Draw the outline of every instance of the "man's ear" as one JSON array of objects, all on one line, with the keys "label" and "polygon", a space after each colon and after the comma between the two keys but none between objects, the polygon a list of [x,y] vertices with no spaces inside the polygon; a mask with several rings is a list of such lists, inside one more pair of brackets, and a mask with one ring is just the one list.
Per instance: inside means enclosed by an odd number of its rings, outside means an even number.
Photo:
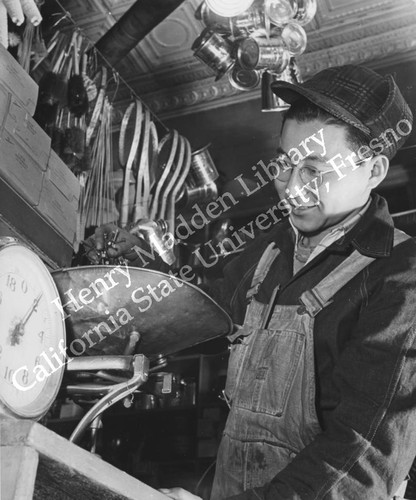
[{"label": "man's ear", "polygon": [[370,167],[371,171],[370,172],[369,185],[370,189],[374,189],[383,181],[386,176],[388,172],[389,166],[389,159],[384,155],[376,155],[371,161]]}]

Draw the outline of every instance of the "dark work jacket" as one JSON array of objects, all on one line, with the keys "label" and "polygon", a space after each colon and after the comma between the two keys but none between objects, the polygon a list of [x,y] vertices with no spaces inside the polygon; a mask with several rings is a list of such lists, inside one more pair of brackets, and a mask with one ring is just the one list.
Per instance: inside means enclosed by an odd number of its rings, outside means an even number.
[{"label": "dark work jacket", "polygon": [[[317,390],[316,407],[323,432],[266,486],[232,497],[236,500],[324,499],[327,492],[336,484],[338,489],[346,492],[342,499],[361,500],[388,499],[405,479],[416,453],[416,242],[411,238],[393,249],[393,222],[384,199],[374,194],[371,204],[359,222],[346,235],[326,249],[293,276],[294,234],[288,220],[283,220],[268,233],[258,238],[224,268],[224,277],[214,296],[231,313],[235,323],[242,323],[246,304],[246,294],[259,259],[269,243],[274,240],[281,251],[258,292],[256,299],[266,304],[277,282],[281,287],[275,303],[283,305],[297,305],[300,294],[314,286],[356,249],[361,253],[376,259],[334,296],[334,301],[316,316],[314,332]],[[348,493],[356,481],[369,487],[367,499],[352,499]]]}]

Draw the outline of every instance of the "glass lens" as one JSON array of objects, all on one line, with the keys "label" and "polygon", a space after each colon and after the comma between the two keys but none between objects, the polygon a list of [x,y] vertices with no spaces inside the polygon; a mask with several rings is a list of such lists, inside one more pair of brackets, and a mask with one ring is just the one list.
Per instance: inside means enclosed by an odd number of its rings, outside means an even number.
[{"label": "glass lens", "polygon": [[265,0],[265,10],[267,15],[272,23],[278,26],[282,26],[294,18],[298,9],[297,0]]},{"label": "glass lens", "polygon": [[305,51],[307,43],[307,36],[305,31],[303,27],[299,25],[299,23],[292,21],[283,28],[281,36],[291,56],[297,56],[301,54]]},{"label": "glass lens", "polygon": [[295,20],[301,25],[303,26],[309,23],[314,17],[316,13],[317,7],[317,0],[298,0],[298,7],[297,12],[295,16]]},{"label": "glass lens", "polygon": [[246,91],[251,90],[257,87],[260,81],[260,76],[258,71],[254,70],[247,70],[241,67],[237,64],[235,64],[231,71],[228,73],[228,77],[232,85],[237,89]]},{"label": "glass lens", "polygon": [[252,4],[254,0],[206,0],[206,3],[210,10],[217,14],[221,16],[227,17],[231,17],[236,16],[240,14],[249,8]]},{"label": "glass lens", "polygon": [[239,63],[241,67],[248,70],[252,70],[256,68],[259,58],[259,47],[256,41],[252,38],[245,38],[240,44],[238,48],[237,55]]},{"label": "glass lens", "polygon": [[220,16],[211,11],[206,4],[207,3],[202,3],[200,12],[201,16],[201,19],[205,26],[211,28],[218,33],[227,35],[231,34],[230,18]]}]

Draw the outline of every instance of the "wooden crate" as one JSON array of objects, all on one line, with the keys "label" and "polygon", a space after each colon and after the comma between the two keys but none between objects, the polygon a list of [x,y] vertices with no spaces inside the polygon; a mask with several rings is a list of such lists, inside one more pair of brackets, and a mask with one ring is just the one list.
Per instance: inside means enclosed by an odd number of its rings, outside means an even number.
[{"label": "wooden crate", "polygon": [[167,500],[166,496],[105,462],[98,457],[82,449],[34,421],[16,419],[0,416],[1,458],[1,500],[8,500],[80,500]]}]

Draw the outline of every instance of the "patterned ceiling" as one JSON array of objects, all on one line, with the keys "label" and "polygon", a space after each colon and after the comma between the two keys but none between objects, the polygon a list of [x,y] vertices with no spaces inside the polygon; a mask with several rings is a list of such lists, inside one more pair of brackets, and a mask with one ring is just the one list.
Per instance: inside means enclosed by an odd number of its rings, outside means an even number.
[{"label": "patterned ceiling", "polygon": [[[183,4],[143,39],[116,67],[121,76],[128,84],[150,107],[159,116],[166,118],[231,104],[258,97],[260,91],[241,92],[232,87],[226,76],[216,82],[210,70],[193,56],[191,45],[203,28],[202,23],[194,18],[194,13],[201,0],[185,0]],[[392,62],[415,60],[416,48],[416,4],[414,0],[318,0],[318,10],[315,18],[306,28],[308,35],[307,51],[298,60],[302,75],[305,78],[328,66],[350,63],[363,63],[376,68]],[[135,1],[131,0],[61,0],[61,4],[71,15],[75,22],[93,42],[99,40]],[[121,86],[116,99],[120,102],[130,100],[130,92]]]}]

